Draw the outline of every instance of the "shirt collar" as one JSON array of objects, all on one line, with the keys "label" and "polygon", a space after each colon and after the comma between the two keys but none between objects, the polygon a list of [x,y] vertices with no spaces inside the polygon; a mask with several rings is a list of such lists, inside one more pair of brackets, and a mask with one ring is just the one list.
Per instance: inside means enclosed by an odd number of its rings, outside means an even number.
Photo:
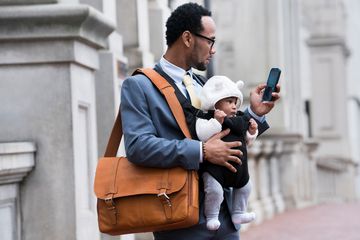
[{"label": "shirt collar", "polygon": [[176,83],[181,83],[185,74],[186,74],[187,71],[190,74],[191,78],[193,78],[193,74],[192,69],[186,71],[183,69],[173,64],[167,60],[162,56],[159,62],[160,65],[163,71],[172,78],[175,82]]}]

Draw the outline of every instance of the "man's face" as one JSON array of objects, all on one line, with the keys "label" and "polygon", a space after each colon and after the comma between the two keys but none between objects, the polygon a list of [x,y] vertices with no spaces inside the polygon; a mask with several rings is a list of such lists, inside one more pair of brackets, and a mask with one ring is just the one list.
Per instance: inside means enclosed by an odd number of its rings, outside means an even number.
[{"label": "man's face", "polygon": [[210,62],[212,55],[216,52],[214,47],[215,39],[215,24],[212,18],[208,16],[203,16],[201,20],[204,29],[202,32],[193,34],[195,39],[193,50],[191,56],[192,62],[192,66],[197,69],[203,71],[207,69],[207,66]]}]

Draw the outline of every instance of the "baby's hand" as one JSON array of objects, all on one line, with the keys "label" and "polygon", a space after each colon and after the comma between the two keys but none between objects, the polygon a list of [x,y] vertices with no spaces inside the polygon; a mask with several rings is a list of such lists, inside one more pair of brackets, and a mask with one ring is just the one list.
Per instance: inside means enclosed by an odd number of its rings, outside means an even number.
[{"label": "baby's hand", "polygon": [[249,128],[248,130],[251,135],[254,135],[255,134],[257,129],[258,129],[258,125],[256,121],[255,120],[251,118],[249,121]]},{"label": "baby's hand", "polygon": [[214,113],[214,118],[221,124],[223,124],[224,119],[226,116],[225,112],[224,112],[221,110],[216,109]]}]

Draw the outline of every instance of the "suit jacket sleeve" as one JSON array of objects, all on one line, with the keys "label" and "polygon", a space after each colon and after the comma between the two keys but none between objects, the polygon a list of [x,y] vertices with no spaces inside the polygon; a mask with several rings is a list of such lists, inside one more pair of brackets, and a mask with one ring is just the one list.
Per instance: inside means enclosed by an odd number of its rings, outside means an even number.
[{"label": "suit jacket sleeve", "polygon": [[195,140],[186,139],[177,124],[169,108],[165,99],[148,78],[140,74],[135,76],[130,77],[123,82],[121,93],[121,102],[120,109],[122,116],[122,123],[125,143],[126,155],[130,162],[144,166],[152,167],[169,168],[179,166],[188,169],[198,169],[200,156],[200,142]]},{"label": "suit jacket sleeve", "polygon": [[[258,125],[258,136],[259,136],[264,132],[270,127],[268,123],[266,121],[262,122],[261,122],[254,118],[255,122],[256,121]],[[253,118],[250,113],[249,113],[247,109],[243,112],[247,115],[249,116],[247,117]]]}]

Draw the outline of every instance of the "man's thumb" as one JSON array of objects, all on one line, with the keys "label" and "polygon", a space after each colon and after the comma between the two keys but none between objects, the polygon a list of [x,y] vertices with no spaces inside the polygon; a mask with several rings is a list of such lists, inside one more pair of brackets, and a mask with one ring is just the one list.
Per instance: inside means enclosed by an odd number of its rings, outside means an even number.
[{"label": "man's thumb", "polygon": [[226,129],[224,130],[219,133],[215,135],[217,139],[221,139],[230,133],[230,129]]}]

